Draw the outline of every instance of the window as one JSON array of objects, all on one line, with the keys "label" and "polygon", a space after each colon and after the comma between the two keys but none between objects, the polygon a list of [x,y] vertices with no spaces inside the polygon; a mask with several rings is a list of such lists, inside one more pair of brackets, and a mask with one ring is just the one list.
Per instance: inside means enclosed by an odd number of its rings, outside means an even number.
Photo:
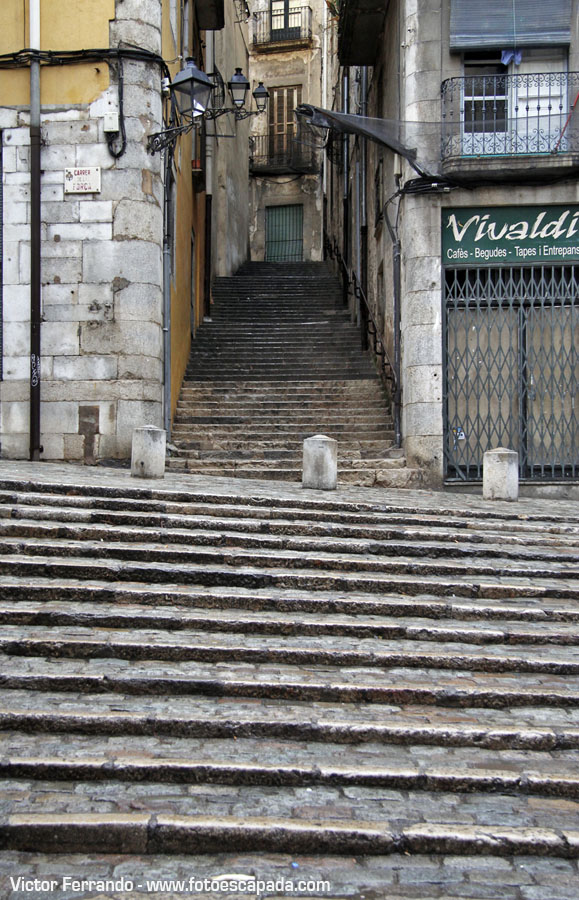
[{"label": "window", "polygon": [[464,56],[464,74],[462,106],[463,140],[463,152],[468,155],[534,154],[550,152],[556,148],[561,150],[560,140],[568,111],[566,51],[554,48],[541,50],[468,52]]},{"label": "window", "polygon": [[274,88],[270,89],[268,140],[268,155],[271,160],[287,161],[291,157],[293,149],[293,143],[296,133],[296,124],[293,110],[302,103],[302,85],[296,85],[287,87]]},{"label": "window", "polygon": [[500,54],[489,53],[485,54],[466,54],[464,64],[465,83],[464,92],[464,130],[466,134],[481,133],[490,133],[506,131],[506,114],[507,106],[506,79],[507,67],[501,63]]},{"label": "window", "polygon": [[301,0],[271,0],[270,17],[271,15],[271,40],[289,40],[299,38],[301,33],[302,13]]}]

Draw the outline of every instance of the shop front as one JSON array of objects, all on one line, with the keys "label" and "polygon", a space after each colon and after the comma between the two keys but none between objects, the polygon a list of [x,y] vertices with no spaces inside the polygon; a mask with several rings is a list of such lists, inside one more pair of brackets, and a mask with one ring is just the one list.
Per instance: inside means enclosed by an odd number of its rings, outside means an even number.
[{"label": "shop front", "polygon": [[484,451],[503,445],[519,452],[519,478],[536,482],[579,480],[579,429],[577,424],[579,359],[579,205],[521,207],[451,208],[442,210],[443,301],[444,331],[444,467],[446,480],[476,481],[481,479]]}]

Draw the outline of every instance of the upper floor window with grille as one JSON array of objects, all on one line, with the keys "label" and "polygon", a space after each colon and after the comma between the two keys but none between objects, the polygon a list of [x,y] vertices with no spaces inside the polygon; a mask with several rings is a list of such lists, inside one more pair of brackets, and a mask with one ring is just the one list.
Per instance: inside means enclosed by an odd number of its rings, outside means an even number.
[{"label": "upper floor window with grille", "polygon": [[513,50],[464,53],[463,125],[466,151],[472,142],[472,152],[492,154],[515,153],[540,153],[562,148],[563,131],[569,108],[566,50],[558,48],[530,49],[519,51]]},{"label": "upper floor window with grille", "polygon": [[294,109],[302,103],[302,85],[295,85],[286,87],[270,88],[268,142],[268,154],[271,160],[277,159],[281,162],[288,159],[291,155],[293,148],[293,143],[296,133],[296,125],[294,113]]},{"label": "upper floor window with grille", "polygon": [[442,86],[443,155],[486,156],[551,154],[573,149],[571,145],[576,130],[570,127],[579,85],[579,74],[568,70],[568,49],[571,39],[572,0],[483,0],[450,0],[450,51],[463,54],[464,77],[447,79]]},{"label": "upper floor window with grille", "polygon": [[302,16],[302,0],[271,0],[270,12],[271,24],[271,40],[291,40],[299,38],[301,34]]}]

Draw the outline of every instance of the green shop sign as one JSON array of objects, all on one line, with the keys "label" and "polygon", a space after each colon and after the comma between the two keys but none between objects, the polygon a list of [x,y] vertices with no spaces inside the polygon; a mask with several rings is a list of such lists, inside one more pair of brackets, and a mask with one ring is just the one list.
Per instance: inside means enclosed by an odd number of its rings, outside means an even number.
[{"label": "green shop sign", "polygon": [[442,242],[443,264],[447,266],[515,265],[535,263],[561,264],[579,262],[579,205],[535,206],[442,209]]}]

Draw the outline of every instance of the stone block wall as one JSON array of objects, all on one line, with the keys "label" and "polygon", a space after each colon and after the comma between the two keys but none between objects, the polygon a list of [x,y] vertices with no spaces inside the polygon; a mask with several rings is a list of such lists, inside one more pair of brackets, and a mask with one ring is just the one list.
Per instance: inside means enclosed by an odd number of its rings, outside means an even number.
[{"label": "stone block wall", "polygon": [[[71,459],[92,462],[99,458],[130,457],[131,434],[135,425],[162,425],[163,364],[162,285],[163,190],[160,155],[153,157],[146,150],[147,134],[161,128],[160,68],[147,62],[127,61],[124,65],[124,107],[127,137],[127,151],[116,160],[107,147],[103,116],[119,100],[115,81],[92,105],[42,108],[42,217],[41,438],[43,459]],[[0,384],[2,457],[29,457],[30,302],[30,195],[28,110],[1,109],[0,116],[3,161],[3,379]],[[161,48],[161,4],[125,1],[116,4],[121,13],[111,25],[111,42],[116,46],[121,39],[159,53]],[[64,168],[100,166],[102,190],[94,194],[66,194]]]}]

